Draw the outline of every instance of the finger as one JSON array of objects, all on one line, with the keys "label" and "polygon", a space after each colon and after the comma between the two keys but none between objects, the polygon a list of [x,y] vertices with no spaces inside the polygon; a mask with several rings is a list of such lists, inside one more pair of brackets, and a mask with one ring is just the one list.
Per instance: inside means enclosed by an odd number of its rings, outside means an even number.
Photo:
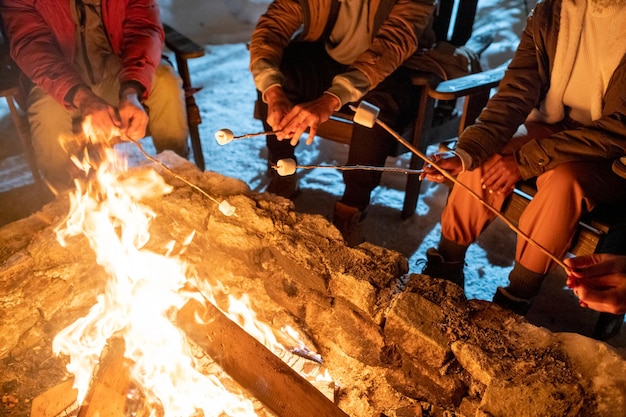
[{"label": "finger", "polygon": [[307,145],[311,145],[313,143],[315,136],[317,132],[317,125],[314,125],[310,127],[307,140],[306,143]]},{"label": "finger", "polygon": [[298,128],[297,128],[292,137],[290,143],[292,146],[296,146],[299,141],[302,134],[304,133],[305,129],[300,127]]},{"label": "finger", "polygon": [[444,181],[444,177],[442,174],[438,173],[434,174],[426,174],[426,178],[430,181],[438,183],[440,183]]},{"label": "finger", "polygon": [[284,130],[295,124],[297,124],[297,120],[299,116],[299,112],[297,110],[295,106],[294,108],[283,116],[280,122],[277,127],[280,130]]},{"label": "finger", "polygon": [[112,106],[108,106],[107,109],[108,114],[111,121],[116,127],[121,127],[122,123],[121,119],[116,110]]},{"label": "finger", "polygon": [[501,178],[503,179],[497,183],[494,189],[499,193],[502,194],[506,194],[511,188],[511,184],[509,180],[505,178]]}]

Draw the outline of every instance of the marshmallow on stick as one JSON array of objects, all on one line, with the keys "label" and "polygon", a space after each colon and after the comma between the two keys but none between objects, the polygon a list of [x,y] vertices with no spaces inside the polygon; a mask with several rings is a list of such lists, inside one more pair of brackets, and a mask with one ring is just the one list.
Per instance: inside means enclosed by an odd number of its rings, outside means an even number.
[{"label": "marshmallow on stick", "polygon": [[287,158],[285,159],[278,160],[276,164],[273,168],[276,169],[277,173],[281,176],[293,175],[296,171],[297,168],[304,169],[326,168],[340,170],[364,170],[390,172],[397,172],[407,174],[419,174],[423,173],[423,170],[408,169],[397,167],[384,167],[360,165],[341,166],[335,165],[297,165],[294,159]]}]

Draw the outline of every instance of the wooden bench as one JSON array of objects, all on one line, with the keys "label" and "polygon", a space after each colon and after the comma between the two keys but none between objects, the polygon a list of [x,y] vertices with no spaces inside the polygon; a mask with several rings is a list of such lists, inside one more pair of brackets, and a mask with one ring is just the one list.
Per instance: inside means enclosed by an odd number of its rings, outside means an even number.
[{"label": "wooden bench", "polygon": [[[599,206],[590,212],[583,215],[579,222],[578,228],[571,246],[569,252],[575,255],[583,255],[595,253],[602,240],[606,237],[613,226],[624,222],[624,209],[622,203],[615,203],[613,204]],[[520,182],[516,187],[511,197],[504,205],[502,212],[511,222],[517,226],[521,215],[523,211],[529,203],[536,192],[536,189],[531,182]]]}]

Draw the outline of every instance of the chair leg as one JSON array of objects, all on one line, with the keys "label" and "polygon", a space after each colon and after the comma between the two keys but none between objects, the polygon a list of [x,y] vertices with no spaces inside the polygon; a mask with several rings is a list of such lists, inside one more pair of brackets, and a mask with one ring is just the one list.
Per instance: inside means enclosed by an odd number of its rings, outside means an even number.
[{"label": "chair leg", "polygon": [[29,127],[17,110],[13,96],[9,95],[6,98],[12,119],[23,147],[24,152],[35,183],[39,183],[42,180],[32,144]]},{"label": "chair leg", "polygon": [[601,340],[602,341],[614,336],[619,333],[624,323],[624,319],[625,315],[623,314],[600,313],[595,327],[593,331],[592,337],[597,340]]},{"label": "chair leg", "polygon": [[[405,191],[405,195],[402,212],[401,213],[401,219],[405,220],[415,214],[418,199],[421,187],[421,182],[419,179],[419,175],[411,174],[407,175]],[[415,155],[412,155],[410,165],[410,169],[420,169],[423,165],[423,161]]]},{"label": "chair leg", "polygon": [[192,94],[186,97],[186,102],[188,123],[191,145],[193,151],[194,161],[196,165],[201,171],[205,171],[205,162],[202,150],[201,140],[200,138],[198,126],[201,122],[201,118],[199,109]]}]

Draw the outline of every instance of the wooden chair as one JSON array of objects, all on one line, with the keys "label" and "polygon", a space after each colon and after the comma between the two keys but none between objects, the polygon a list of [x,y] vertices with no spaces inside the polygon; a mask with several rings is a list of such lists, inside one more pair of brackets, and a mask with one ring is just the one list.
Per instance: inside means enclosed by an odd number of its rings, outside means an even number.
[{"label": "wooden chair", "polygon": [[[420,151],[424,153],[429,145],[452,140],[470,123],[475,119],[488,100],[491,88],[497,86],[504,72],[504,67],[493,70],[469,75],[463,77],[445,81],[437,74],[414,70],[412,77],[412,84],[418,99],[415,116],[407,128],[400,133],[403,137]],[[458,8],[454,7],[454,0],[440,0],[433,25],[438,41],[445,41],[455,46],[464,46],[471,36],[477,4],[477,0],[465,0],[458,2]],[[320,137],[349,145],[352,132],[352,114],[343,110],[334,113],[328,121],[320,125],[317,134]],[[421,184],[417,175],[407,175],[404,202],[401,217],[405,219],[413,215],[415,211]],[[420,169],[424,163],[419,157],[412,155],[409,169]],[[462,112],[457,112],[450,108],[461,96],[465,98]],[[406,148],[399,146],[397,154],[408,152]],[[256,110],[255,117],[259,118]]]}]

